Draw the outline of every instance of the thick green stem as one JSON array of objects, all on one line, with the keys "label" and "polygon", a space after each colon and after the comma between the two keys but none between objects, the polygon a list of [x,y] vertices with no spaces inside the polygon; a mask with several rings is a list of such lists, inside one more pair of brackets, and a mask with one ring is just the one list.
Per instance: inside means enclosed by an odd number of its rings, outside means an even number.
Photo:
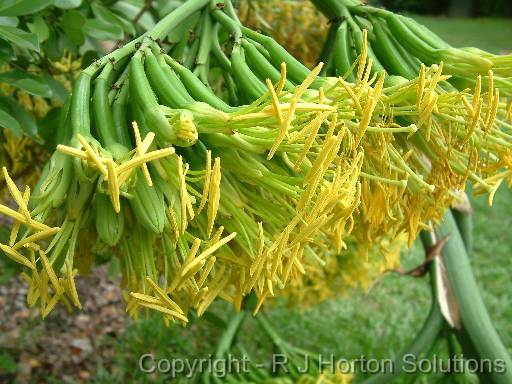
[{"label": "thick green stem", "polygon": [[149,41],[144,41],[144,48],[149,47],[153,41],[160,40],[166,36],[172,28],[174,28],[184,21],[192,14],[209,4],[211,0],[188,0],[168,15],[158,22],[152,30],[146,34]]},{"label": "thick green stem", "polygon": [[109,62],[116,63],[120,60],[128,55],[132,52],[136,50],[137,45],[141,42],[145,35],[145,34],[133,40],[129,43],[121,47],[97,60],[90,65],[82,71],[91,77],[93,77]]},{"label": "thick green stem", "polygon": [[463,240],[457,229],[456,223],[451,211],[447,211],[443,221],[436,230],[436,235],[440,238],[450,236],[443,249],[443,253],[447,274],[459,307],[462,326],[467,333],[480,359],[490,359],[493,363],[502,362],[506,368],[504,373],[493,372],[489,375],[494,383],[499,384],[512,383],[512,361],[508,352],[496,331],[489,316],[472,271]]},{"label": "thick green stem", "polygon": [[458,209],[452,209],[453,216],[456,223],[464,244],[468,255],[471,255],[472,251],[473,237],[472,232],[473,234],[473,227],[472,212],[464,212]]},{"label": "thick green stem", "polygon": [[211,13],[215,20],[221,24],[225,28],[229,31],[234,42],[235,43],[239,44],[242,37],[242,33],[240,25],[236,21],[231,18],[225,13],[219,9],[214,9]]}]

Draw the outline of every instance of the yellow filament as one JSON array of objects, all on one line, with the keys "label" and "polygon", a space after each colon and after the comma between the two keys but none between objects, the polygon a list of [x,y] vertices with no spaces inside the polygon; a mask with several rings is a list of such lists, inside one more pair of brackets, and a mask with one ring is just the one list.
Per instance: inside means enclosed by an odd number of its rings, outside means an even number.
[{"label": "yellow filament", "polygon": [[480,76],[479,74],[476,80],[475,88],[473,96],[473,107],[475,110],[478,103],[479,103],[481,91],[481,80],[482,82],[481,75]]},{"label": "yellow filament", "polygon": [[339,79],[338,79],[341,84],[347,92],[351,98],[358,111],[361,111],[362,109],[361,105],[358,98],[357,97],[350,86],[343,78],[339,77]]},{"label": "yellow filament", "polygon": [[[139,129],[137,124],[134,120],[132,123],[133,131],[134,131],[135,145],[136,157],[141,157],[143,154],[141,146],[142,143]],[[142,163],[141,165],[142,169],[146,182],[148,186],[153,186],[152,181],[146,163]]]},{"label": "yellow filament", "polygon": [[267,160],[271,160],[273,156],[286,135],[288,134],[289,127],[297,106],[297,98],[293,97],[291,102],[290,107],[284,121],[280,124],[280,129],[272,146],[267,157]]},{"label": "yellow filament", "polygon": [[31,269],[33,269],[36,267],[27,258],[15,250],[8,246],[0,243],[0,248],[6,255],[8,257],[14,261]]},{"label": "yellow filament", "polygon": [[39,253],[41,262],[42,262],[45,271],[53,287],[56,294],[61,294],[63,291],[63,289],[59,283],[59,281],[44,251],[40,250]]},{"label": "yellow filament", "polygon": [[200,213],[206,204],[208,197],[212,171],[211,168],[211,152],[212,151],[208,150],[206,156],[206,162],[204,183],[202,197],[197,213],[198,214]]},{"label": "yellow filament", "polygon": [[284,87],[286,81],[287,71],[285,62],[282,62],[281,65],[280,70],[281,76],[279,81],[277,85],[277,89],[276,92],[278,96],[280,95]]},{"label": "yellow filament", "polygon": [[[19,221],[15,221],[11,230],[9,242],[9,244],[11,247],[15,244],[19,231],[21,224]],[[30,197],[30,188],[27,186],[24,192],[23,197],[24,205],[26,208]],[[21,213],[21,209],[17,210]]]},{"label": "yellow filament", "polygon": [[10,208],[3,205],[0,205],[0,214],[2,214],[10,217],[17,221],[18,221],[27,226],[34,229],[39,230],[45,230],[51,228],[44,224],[36,221],[32,219],[29,222],[24,215],[20,213],[15,211]]},{"label": "yellow filament", "polygon": [[108,173],[106,168],[103,163],[104,161],[93,149],[82,135],[78,134],[77,136],[84,149],[87,154],[89,159],[93,162],[102,174],[106,177],[108,177]]},{"label": "yellow filament", "polygon": [[298,100],[314,81],[319,74],[323,66],[323,62],[320,62],[308,75],[304,80],[296,89],[293,97]]},{"label": "yellow filament", "polygon": [[220,200],[220,183],[221,179],[220,158],[215,158],[212,174],[210,189],[210,195],[207,214],[208,220],[208,236],[212,235],[211,234],[218,209]]},{"label": "yellow filament", "polygon": [[76,288],[74,280],[74,275],[70,259],[66,259],[65,265],[66,263],[67,281],[69,293],[69,294],[72,300],[79,309],[81,309],[81,305]]},{"label": "yellow filament", "polygon": [[16,185],[10,177],[7,171],[7,167],[2,167],[2,169],[6,183],[11,194],[16,203],[18,204],[20,212],[25,216],[26,220],[30,222],[32,219],[29,211],[26,204],[25,200]]},{"label": "yellow filament", "polygon": [[361,83],[361,82],[366,64],[367,52],[367,30],[363,28],[362,41],[362,46],[361,53],[359,57],[358,69],[357,71],[356,80],[358,84]]},{"label": "yellow filament", "polygon": [[120,206],[120,189],[116,171],[115,168],[115,164],[113,160],[109,159],[107,162],[108,176],[108,185],[109,193],[111,200],[113,206],[116,213],[119,213],[121,209]]},{"label": "yellow filament", "polygon": [[177,312],[183,314],[184,314],[183,310],[172,300],[170,298],[149,276],[146,279],[146,280],[155,294],[161,301],[162,303],[166,304],[171,308]]},{"label": "yellow filament", "polygon": [[274,110],[276,120],[279,125],[283,124],[282,123],[282,116],[279,102],[278,98],[271,81],[270,79],[266,79],[266,81],[267,87],[270,93]]},{"label": "yellow filament", "polygon": [[420,110],[420,106],[422,101],[425,84],[425,65],[422,63],[420,66],[420,71],[418,79],[418,85],[417,102],[417,106],[418,110]]},{"label": "yellow filament", "polygon": [[52,236],[56,234],[60,229],[59,227],[53,227],[55,228],[50,228],[33,234],[23,239],[17,243],[12,246],[12,249],[16,251],[17,250],[30,243],[34,243],[41,240]]}]

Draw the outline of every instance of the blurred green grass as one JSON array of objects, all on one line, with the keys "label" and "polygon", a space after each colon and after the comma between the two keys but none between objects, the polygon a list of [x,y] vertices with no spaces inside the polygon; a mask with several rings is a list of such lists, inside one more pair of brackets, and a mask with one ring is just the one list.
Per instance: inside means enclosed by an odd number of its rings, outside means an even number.
[{"label": "blurred green grass", "polygon": [[503,51],[512,52],[512,23],[510,19],[502,19],[480,18],[471,19],[424,16],[413,16],[417,21],[423,24],[438,34],[453,46],[460,47],[471,46],[486,50],[492,53],[499,53]]},{"label": "blurred green grass", "polygon": [[[320,353],[333,354],[339,357],[356,358],[362,355],[368,358],[392,358],[406,347],[420,328],[428,313],[430,302],[429,284],[426,278],[414,278],[387,274],[367,293],[355,292],[348,297],[329,301],[305,310],[288,309],[282,302],[267,310],[267,315],[281,335],[292,344]],[[512,351],[512,279],[510,228],[512,228],[512,191],[504,185],[495,196],[493,208],[489,207],[485,197],[472,198],[475,214],[474,253],[472,257],[472,264],[485,301],[494,323],[506,346]],[[165,330],[158,319],[152,318],[146,321],[138,321],[129,328],[121,340],[116,340],[118,353],[115,363],[117,369],[113,372],[100,364],[95,378],[101,382],[105,381],[124,382],[136,380],[146,382],[162,382],[166,380],[165,376],[152,377],[144,376],[134,368],[138,357],[144,353],[151,352],[160,357],[189,357],[206,356],[214,351],[216,341],[220,335],[218,330],[206,321],[201,321],[185,329],[170,328]],[[415,17],[454,46],[473,46],[496,53],[512,50],[512,24],[509,20],[491,19],[456,19],[425,17]],[[248,349],[256,360],[267,357],[271,346],[254,319],[250,318],[244,324],[239,339]],[[406,269],[421,263],[424,256],[421,247],[416,243],[412,251],[403,255],[403,262]],[[213,310],[222,317],[228,318],[232,311],[219,303]],[[438,378],[432,376],[418,378],[416,382],[432,383]],[[445,348],[442,340],[438,350],[442,352]]]}]

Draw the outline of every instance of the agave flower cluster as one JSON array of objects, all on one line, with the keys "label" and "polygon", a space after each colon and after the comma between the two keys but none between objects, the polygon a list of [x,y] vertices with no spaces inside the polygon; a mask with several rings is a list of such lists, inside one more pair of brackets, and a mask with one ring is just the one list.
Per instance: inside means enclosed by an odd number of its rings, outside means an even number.
[{"label": "agave flower cluster", "polygon": [[[385,86],[386,73],[373,74],[364,51],[357,63],[356,83],[349,83],[340,78],[320,78],[321,64],[297,87],[285,92],[286,66],[282,67],[281,79],[276,85],[267,80],[267,91],[253,103],[225,113],[198,101],[183,109],[165,109],[165,113],[178,132],[187,132],[188,147],[165,147],[154,132],[145,132],[144,139],[134,123],[135,147],[121,156],[114,156],[92,140],[77,134],[74,146],[59,146],[31,199],[28,187],[22,194],[3,169],[10,193],[18,205],[18,211],[0,205],[1,213],[15,220],[9,243],[0,245],[7,256],[28,269],[23,275],[29,284],[29,305],[39,304],[43,317],[59,302],[80,307],[73,276],[88,269],[95,254],[113,255],[120,261],[128,313],[135,318],[146,308],[161,312],[165,320],[186,322],[191,309],[202,315],[215,299],[226,300],[239,310],[245,297],[253,292],[258,298],[257,312],[266,298],[283,295],[302,303],[315,302],[338,293],[340,288],[356,285],[367,286],[376,274],[397,264],[402,246],[411,244],[419,232],[441,218],[444,211],[461,195],[469,179],[478,192],[489,193],[489,201],[503,180],[511,181],[511,110],[492,86],[484,90],[478,78],[474,90],[447,91],[442,66],[422,67],[418,78],[392,86]],[[67,176],[78,170],[81,174],[58,202],[53,192]],[[110,208],[115,214],[101,219]],[[101,205],[107,196],[107,210]],[[83,244],[95,244],[92,250]]]}]

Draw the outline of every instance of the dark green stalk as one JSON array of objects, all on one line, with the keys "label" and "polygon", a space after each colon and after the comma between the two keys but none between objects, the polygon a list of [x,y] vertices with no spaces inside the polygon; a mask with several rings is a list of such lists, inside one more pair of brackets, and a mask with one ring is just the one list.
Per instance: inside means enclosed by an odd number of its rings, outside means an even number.
[{"label": "dark green stalk", "polygon": [[440,238],[451,236],[443,249],[444,260],[449,280],[458,303],[462,326],[467,333],[476,351],[481,359],[489,359],[494,362],[503,362],[505,369],[504,373],[491,372],[489,375],[493,383],[498,384],[512,383],[512,360],[495,329],[479,290],[478,286],[474,277],[463,240],[457,229],[456,221],[449,210],[436,230],[436,235]]},{"label": "dark green stalk", "polygon": [[209,4],[210,0],[188,0],[168,15],[158,22],[152,30],[147,33],[147,37],[143,44],[142,49],[149,47],[153,41],[157,41],[163,38],[174,28],[184,21],[191,15]]},{"label": "dark green stalk", "polygon": [[325,76],[327,72],[327,68],[329,64],[333,57],[335,44],[336,34],[339,24],[338,22],[331,21],[329,29],[328,34],[321,51],[317,60],[317,64],[323,61],[324,65],[320,74],[321,76]]},{"label": "dark green stalk", "polygon": [[233,40],[235,44],[240,44],[240,40],[242,37],[242,33],[240,25],[234,20],[221,10],[217,8],[212,11],[211,13],[215,20],[221,24],[225,28],[229,31]]},{"label": "dark green stalk", "polygon": [[453,208],[452,213],[454,218],[460,234],[464,243],[468,255],[471,255],[472,251],[473,235],[473,227],[472,212],[464,212],[456,208]]}]

